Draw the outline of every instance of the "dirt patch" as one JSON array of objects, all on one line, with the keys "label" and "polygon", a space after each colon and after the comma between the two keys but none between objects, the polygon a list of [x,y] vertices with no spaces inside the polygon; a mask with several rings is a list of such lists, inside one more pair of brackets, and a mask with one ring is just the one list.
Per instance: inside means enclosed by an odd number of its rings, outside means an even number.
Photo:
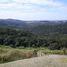
[{"label": "dirt patch", "polygon": [[39,57],[29,59],[21,60],[7,63],[3,64],[0,64],[0,67],[67,67],[67,63],[66,62],[62,62],[58,61],[65,58],[66,60],[67,58],[67,56],[61,55],[47,55]]}]

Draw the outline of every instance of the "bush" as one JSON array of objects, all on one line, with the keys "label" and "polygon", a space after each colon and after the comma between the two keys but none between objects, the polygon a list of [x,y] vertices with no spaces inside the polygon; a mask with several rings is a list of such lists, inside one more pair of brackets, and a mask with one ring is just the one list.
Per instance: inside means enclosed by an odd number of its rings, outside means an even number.
[{"label": "bush", "polygon": [[37,54],[38,50],[34,50],[33,52],[33,56],[36,57],[37,57]]},{"label": "bush", "polygon": [[60,49],[60,45],[57,43],[52,43],[49,45],[49,49],[54,50],[58,49],[59,50]]},{"label": "bush", "polygon": [[63,53],[64,55],[67,54],[66,48],[63,48]]}]

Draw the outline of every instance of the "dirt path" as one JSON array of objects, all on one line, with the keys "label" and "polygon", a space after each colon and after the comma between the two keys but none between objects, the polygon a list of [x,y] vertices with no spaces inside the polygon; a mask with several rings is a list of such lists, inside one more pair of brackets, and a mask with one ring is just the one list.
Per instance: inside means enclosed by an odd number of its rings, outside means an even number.
[{"label": "dirt path", "polygon": [[67,56],[62,56],[64,55],[60,56],[62,55],[45,55],[47,56],[43,56],[29,59],[21,60],[7,63],[3,64],[0,64],[0,67],[67,67]]}]

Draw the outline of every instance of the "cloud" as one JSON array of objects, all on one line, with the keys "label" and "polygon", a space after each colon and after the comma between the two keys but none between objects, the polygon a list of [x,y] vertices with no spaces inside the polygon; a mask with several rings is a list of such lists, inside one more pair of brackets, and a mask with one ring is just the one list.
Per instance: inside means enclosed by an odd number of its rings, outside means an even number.
[{"label": "cloud", "polygon": [[55,7],[60,7],[64,6],[64,4],[58,1],[54,0],[14,0],[14,2],[22,4],[34,4],[41,5],[45,5]]},{"label": "cloud", "polygon": [[66,5],[62,2],[61,2],[58,0],[0,0],[0,17],[7,17],[18,18],[31,19],[29,18],[33,19],[35,18],[36,19],[45,19],[49,18],[52,19],[51,15],[52,16],[56,17],[55,18],[63,17],[65,17],[63,16],[67,14],[61,15],[62,13],[66,13],[67,9],[67,5]]},{"label": "cloud", "polygon": [[15,0],[0,0],[0,5],[1,3],[4,4],[11,3]]},{"label": "cloud", "polygon": [[37,10],[39,11],[40,10],[44,10],[45,9],[46,11],[46,7],[50,8],[53,9],[51,8],[56,9],[63,9],[61,10],[66,9],[67,9],[67,5],[66,7],[63,3],[53,0],[1,0],[0,3],[0,9],[7,9],[5,10],[10,9],[16,10],[14,9],[21,10],[32,10],[30,9],[35,10],[39,9]]}]

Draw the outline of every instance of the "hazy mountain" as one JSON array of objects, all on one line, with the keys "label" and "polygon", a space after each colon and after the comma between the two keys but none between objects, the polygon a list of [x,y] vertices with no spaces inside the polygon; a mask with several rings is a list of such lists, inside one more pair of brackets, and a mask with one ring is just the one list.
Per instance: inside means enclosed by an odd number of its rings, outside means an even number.
[{"label": "hazy mountain", "polygon": [[13,27],[17,27],[21,28],[26,26],[26,22],[24,21],[12,19],[0,19],[0,26],[6,26]]},{"label": "hazy mountain", "polygon": [[24,21],[12,19],[0,19],[0,27],[5,27],[18,28],[28,31],[30,31],[36,33],[41,33],[45,34],[50,33],[57,33],[55,32],[61,33],[65,33],[63,34],[67,33],[67,21],[66,20],[60,21]]},{"label": "hazy mountain", "polygon": [[40,33],[44,34],[53,33],[67,33],[67,21],[65,20],[63,21],[39,21],[30,23],[31,28],[29,28],[29,30],[35,33]]}]

